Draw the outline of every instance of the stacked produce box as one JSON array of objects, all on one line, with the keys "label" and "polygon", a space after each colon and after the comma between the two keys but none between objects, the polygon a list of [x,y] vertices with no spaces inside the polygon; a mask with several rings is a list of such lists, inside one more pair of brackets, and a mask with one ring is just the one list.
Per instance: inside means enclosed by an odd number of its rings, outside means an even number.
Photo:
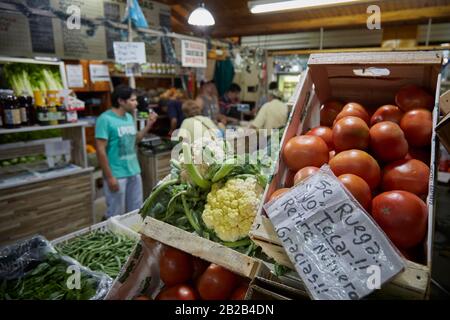
[{"label": "stacked produce box", "polygon": [[270,222],[263,211],[262,205],[277,197],[315,172],[323,165],[328,164],[333,172],[367,212],[379,225],[405,258],[419,264],[409,263],[407,270],[393,281],[405,296],[423,297],[428,289],[434,207],[435,152],[436,148],[434,130],[438,113],[440,55],[433,52],[402,53],[319,54],[310,56],[309,68],[299,84],[293,112],[287,129],[283,138],[277,172],[265,192],[259,214],[251,232],[253,240],[262,246],[264,251],[280,263],[293,267],[283,251]]}]

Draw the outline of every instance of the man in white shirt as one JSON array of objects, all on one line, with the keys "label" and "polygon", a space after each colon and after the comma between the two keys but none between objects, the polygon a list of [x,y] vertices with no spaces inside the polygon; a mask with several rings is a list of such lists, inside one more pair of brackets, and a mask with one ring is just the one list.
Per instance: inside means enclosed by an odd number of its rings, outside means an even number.
[{"label": "man in white shirt", "polygon": [[274,89],[269,91],[268,102],[264,104],[258,112],[255,119],[251,123],[251,128],[262,129],[267,129],[269,136],[271,130],[281,128],[285,126],[288,118],[288,108],[285,103],[280,100],[281,94],[278,90]]}]

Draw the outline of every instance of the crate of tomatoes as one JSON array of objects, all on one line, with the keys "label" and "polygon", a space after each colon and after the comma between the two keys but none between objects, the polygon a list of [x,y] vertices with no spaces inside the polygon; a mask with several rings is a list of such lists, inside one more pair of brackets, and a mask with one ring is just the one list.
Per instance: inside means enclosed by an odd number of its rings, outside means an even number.
[{"label": "crate of tomatoes", "polygon": [[141,231],[142,236],[140,241],[117,277],[106,299],[117,300],[245,300],[251,281],[257,277],[268,279],[274,279],[268,267],[259,260],[247,256],[217,243],[156,220],[147,218]]},{"label": "crate of tomatoes", "polygon": [[263,205],[316,172],[322,165],[327,164],[342,183],[378,224],[407,261],[407,269],[387,284],[376,294],[392,298],[425,298],[429,291],[435,199],[434,194],[437,144],[434,131],[439,114],[440,72],[442,56],[435,52],[366,52],[364,53],[314,54],[310,56],[307,69],[302,76],[292,100],[292,111],[283,137],[276,173],[266,189],[259,212],[251,231],[251,238],[260,245],[266,253],[279,263],[292,268],[292,264],[285,253],[270,221],[263,210]]}]

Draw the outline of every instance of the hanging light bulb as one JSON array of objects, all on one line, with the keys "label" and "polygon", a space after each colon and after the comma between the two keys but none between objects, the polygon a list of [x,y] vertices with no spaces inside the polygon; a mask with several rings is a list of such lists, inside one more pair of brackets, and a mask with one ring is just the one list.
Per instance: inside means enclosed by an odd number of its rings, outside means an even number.
[{"label": "hanging light bulb", "polygon": [[210,12],[204,7],[204,3],[202,3],[201,6],[194,10],[190,15],[188,19],[188,23],[192,25],[201,26],[210,26],[215,24],[215,22],[214,18]]}]

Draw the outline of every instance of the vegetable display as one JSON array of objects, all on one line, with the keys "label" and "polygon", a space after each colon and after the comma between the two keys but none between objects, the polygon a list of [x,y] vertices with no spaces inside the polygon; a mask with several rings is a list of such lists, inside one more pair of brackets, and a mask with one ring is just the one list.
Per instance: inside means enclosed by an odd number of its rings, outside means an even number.
[{"label": "vegetable display", "polygon": [[61,77],[58,66],[45,65],[21,63],[7,63],[3,69],[5,78],[17,96],[24,95],[33,96],[33,91],[37,90],[41,91],[54,90],[60,90],[64,89],[62,84]]},{"label": "vegetable display", "polygon": [[[243,300],[248,289],[249,284],[249,280],[241,277],[221,266],[190,255],[190,254],[169,246],[164,246],[159,257],[159,266],[160,278],[164,286],[157,293],[155,300]],[[135,300],[150,300],[151,297],[141,292],[132,299]]]},{"label": "vegetable display", "polygon": [[95,296],[100,282],[100,278],[91,274],[82,271],[80,277],[80,288],[76,289],[70,288],[67,284],[72,273],[67,273],[69,263],[56,254],[48,253],[47,258],[21,278],[11,280],[3,279],[0,283],[0,300],[88,300]]},{"label": "vegetable display", "polygon": [[97,230],[84,235],[79,236],[67,242],[56,245],[56,249],[62,254],[67,255],[75,259],[84,266],[94,271],[101,271],[113,278],[117,276],[128,257],[130,255],[135,244],[135,240],[132,240],[124,236],[115,234],[109,231],[101,231]]},{"label": "vegetable display", "polygon": [[[190,145],[183,143],[179,161],[172,158],[172,175],[156,186],[141,208],[140,213],[143,217],[150,216],[181,228],[245,253],[249,254],[256,248],[247,236],[257,212],[268,176],[265,170],[271,166],[259,159],[253,162],[249,161],[249,155],[224,157],[227,152],[227,145],[224,141],[206,140],[198,141]],[[216,159],[225,159],[222,163]]]},{"label": "vegetable display", "polygon": [[[285,187],[300,183],[320,167],[324,163],[328,163],[332,171],[355,198],[372,216],[396,246],[408,257],[420,262],[424,257],[416,253],[423,250],[423,243],[426,234],[428,211],[424,201],[428,193],[430,174],[430,149],[433,127],[431,110],[434,104],[434,98],[424,89],[414,85],[400,88],[395,97],[396,105],[384,105],[375,110],[365,107],[361,103],[350,102],[345,105],[336,101],[328,101],[321,106],[320,126],[311,129],[305,135],[295,136],[286,141],[282,151],[283,161],[290,170],[289,176],[294,174],[294,182],[290,184],[286,178]],[[283,188],[274,191],[269,197],[269,201],[290,189]],[[328,153],[325,146],[335,148]],[[308,141],[313,136],[319,141]]]}]

